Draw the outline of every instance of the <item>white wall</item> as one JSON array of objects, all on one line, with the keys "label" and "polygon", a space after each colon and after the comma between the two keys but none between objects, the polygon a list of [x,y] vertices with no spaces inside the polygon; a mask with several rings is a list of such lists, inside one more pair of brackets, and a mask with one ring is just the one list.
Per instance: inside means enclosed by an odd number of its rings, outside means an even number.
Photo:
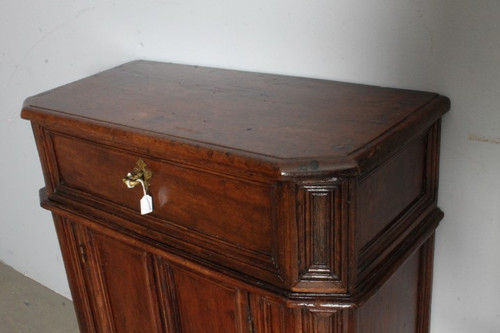
[{"label": "white wall", "polygon": [[432,333],[500,332],[500,8],[500,0],[388,0],[370,1],[348,0],[247,0],[145,0],[141,1],[81,0],[0,0],[0,173],[4,178],[0,187],[0,260],[64,295],[69,296],[60,254],[49,213],[39,208],[37,190],[44,185],[29,123],[18,118],[23,98],[134,59],[145,59],[325,78],[438,92],[452,98],[452,111],[445,116],[443,125],[440,204],[446,215],[437,236],[432,322]]}]

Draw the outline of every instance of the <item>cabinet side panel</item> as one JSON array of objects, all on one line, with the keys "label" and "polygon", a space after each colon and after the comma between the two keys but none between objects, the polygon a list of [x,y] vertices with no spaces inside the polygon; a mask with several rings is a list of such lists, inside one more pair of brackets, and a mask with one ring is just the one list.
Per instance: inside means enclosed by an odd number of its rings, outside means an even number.
[{"label": "cabinet side panel", "polygon": [[85,260],[79,252],[79,242],[75,235],[73,228],[73,224],[69,221],[60,216],[53,214],[54,222],[60,246],[71,291],[73,302],[78,320],[80,330],[83,332],[96,332],[94,325],[94,320],[89,299],[87,286],[85,282],[83,268],[86,264]]},{"label": "cabinet side panel", "polygon": [[417,322],[418,328],[417,333],[427,333],[430,329],[430,314],[432,291],[433,269],[435,236],[434,234],[422,245],[421,252],[420,264],[419,299],[419,305]]},{"label": "cabinet side panel", "polygon": [[359,183],[357,207],[359,208],[358,217],[358,225],[361,227],[356,229],[357,246],[358,250],[363,247],[392,222],[401,214],[412,207],[414,202],[426,192],[426,168],[427,156],[426,152],[427,146],[426,136],[412,143],[396,156],[385,164],[379,167],[364,177]]},{"label": "cabinet side panel", "polygon": [[43,127],[36,123],[32,123],[32,128],[40,160],[45,182],[45,189],[46,193],[50,195],[54,192],[56,187],[60,181],[59,176],[59,172],[56,163],[55,153],[53,148],[53,144],[51,136],[47,130]]},{"label": "cabinet side panel", "polygon": [[419,284],[420,252],[419,250],[405,262],[377,293],[372,296],[366,303],[362,305],[358,312],[358,333],[413,333],[417,332],[417,317],[419,314]]}]

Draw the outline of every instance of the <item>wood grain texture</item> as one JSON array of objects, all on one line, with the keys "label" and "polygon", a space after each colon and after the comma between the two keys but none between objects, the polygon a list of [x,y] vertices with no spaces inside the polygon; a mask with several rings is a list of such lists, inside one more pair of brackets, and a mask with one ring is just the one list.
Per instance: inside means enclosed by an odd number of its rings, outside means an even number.
[{"label": "wood grain texture", "polygon": [[[373,159],[373,154],[394,152],[391,146],[380,147],[380,141],[408,140],[408,131],[420,130],[439,118],[449,107],[449,99],[435,94],[322,80],[159,63],[139,61],[123,65],[25,100],[22,117],[39,120],[57,117],[60,125],[74,121],[82,124],[87,132],[99,132],[103,137],[102,126],[131,134],[135,133],[146,134],[158,140],[169,140],[188,143],[195,148],[206,147],[212,149],[212,157],[227,160],[230,156],[213,156],[214,151],[245,156],[277,164],[283,174],[325,171],[342,166],[356,167]],[[209,149],[202,153],[211,154]]]}]

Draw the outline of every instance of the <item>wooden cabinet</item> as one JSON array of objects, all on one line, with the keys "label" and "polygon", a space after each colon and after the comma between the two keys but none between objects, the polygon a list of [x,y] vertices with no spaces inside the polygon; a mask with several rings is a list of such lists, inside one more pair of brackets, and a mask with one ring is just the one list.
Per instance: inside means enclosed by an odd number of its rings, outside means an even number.
[{"label": "wooden cabinet", "polygon": [[[82,332],[346,332],[428,332],[431,290],[434,232],[443,215],[437,204],[440,118],[449,108],[449,99],[436,94],[320,80],[142,61],[135,61],[27,99],[21,116],[31,121],[47,185],[40,192],[42,206],[52,211]],[[152,197],[152,212],[141,215],[140,200],[146,193]]]}]

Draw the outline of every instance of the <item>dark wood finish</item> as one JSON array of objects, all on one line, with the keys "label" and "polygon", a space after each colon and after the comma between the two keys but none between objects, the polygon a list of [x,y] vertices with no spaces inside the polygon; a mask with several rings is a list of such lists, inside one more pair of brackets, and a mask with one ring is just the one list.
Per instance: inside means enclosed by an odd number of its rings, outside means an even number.
[{"label": "dark wood finish", "polygon": [[[437,94],[294,77],[140,61],[129,63],[25,100],[21,116],[32,123],[46,184],[40,193],[42,206],[52,211],[82,332],[331,332],[338,333],[397,332],[428,332],[434,233],[443,215],[437,206],[440,117],[449,109],[449,100]],[[140,158],[153,173],[149,190],[155,207],[151,214],[139,215],[140,188],[127,189],[121,180]]]}]

